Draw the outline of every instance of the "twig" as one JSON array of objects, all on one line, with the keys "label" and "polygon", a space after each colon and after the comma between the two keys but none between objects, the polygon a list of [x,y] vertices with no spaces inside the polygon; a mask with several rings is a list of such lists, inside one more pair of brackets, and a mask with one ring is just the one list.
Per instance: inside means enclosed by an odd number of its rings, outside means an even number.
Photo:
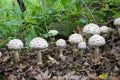
[{"label": "twig", "polygon": [[105,24],[107,25],[113,21],[115,19],[112,19],[110,20]]},{"label": "twig", "polygon": [[83,0],[81,0],[81,1],[89,12],[95,23],[97,23],[91,11]]}]

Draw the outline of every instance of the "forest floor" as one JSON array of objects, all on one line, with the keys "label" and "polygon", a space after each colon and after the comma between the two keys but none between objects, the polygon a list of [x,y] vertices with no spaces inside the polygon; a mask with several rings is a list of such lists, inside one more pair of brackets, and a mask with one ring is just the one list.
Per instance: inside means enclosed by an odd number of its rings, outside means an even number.
[{"label": "forest floor", "polygon": [[[73,46],[72,45],[68,43],[68,44],[64,50],[64,56],[66,56],[66,60],[61,60],[58,56],[58,48],[54,45],[53,44],[46,50],[42,51],[43,61],[43,65],[37,65],[36,58],[36,53],[35,55],[34,51],[28,50],[23,50],[21,51],[20,60],[19,62],[15,63],[13,59],[13,56],[7,47],[1,48],[0,50],[3,54],[1,58],[0,59],[0,80],[120,80],[120,40],[118,36],[117,37],[115,33],[111,33],[112,35],[106,37],[106,43],[104,46],[100,47],[100,53],[101,55],[100,60],[97,65],[96,63],[95,65],[93,58],[93,50],[95,50],[91,48],[87,48],[84,53],[84,55],[81,60],[80,56],[80,52],[79,51],[74,54],[73,53],[72,48],[73,50]],[[46,57],[49,55],[55,58],[57,62],[52,62]]]}]

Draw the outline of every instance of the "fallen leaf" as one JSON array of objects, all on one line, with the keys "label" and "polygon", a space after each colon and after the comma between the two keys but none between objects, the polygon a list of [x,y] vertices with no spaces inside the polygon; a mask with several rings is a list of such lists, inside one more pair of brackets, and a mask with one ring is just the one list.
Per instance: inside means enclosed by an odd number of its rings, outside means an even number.
[{"label": "fallen leaf", "polygon": [[119,78],[115,76],[110,76],[105,80],[119,80]]},{"label": "fallen leaf", "polygon": [[114,55],[116,58],[120,57],[120,55],[118,51],[120,48],[116,47],[115,47],[111,49],[110,53]]},{"label": "fallen leaf", "polygon": [[6,79],[9,80],[17,80],[16,77],[17,76],[15,76],[13,74],[9,75],[10,76]]},{"label": "fallen leaf", "polygon": [[102,79],[106,79],[108,77],[108,73],[101,73],[103,74],[99,75],[99,78]]},{"label": "fallen leaf", "polygon": [[6,55],[2,61],[2,62],[6,62],[9,58],[10,60],[10,56],[8,54],[7,57]]},{"label": "fallen leaf", "polygon": [[22,80],[25,80],[24,76],[23,78],[22,76]]},{"label": "fallen leaf", "polygon": [[34,77],[36,78],[34,79],[41,80],[47,80],[51,77],[51,73],[50,75],[47,69],[45,72],[40,71],[40,73]]},{"label": "fallen leaf", "polygon": [[51,60],[47,62],[51,62],[53,64],[59,64],[59,62],[54,59],[54,58],[49,55],[48,54],[48,59]]}]

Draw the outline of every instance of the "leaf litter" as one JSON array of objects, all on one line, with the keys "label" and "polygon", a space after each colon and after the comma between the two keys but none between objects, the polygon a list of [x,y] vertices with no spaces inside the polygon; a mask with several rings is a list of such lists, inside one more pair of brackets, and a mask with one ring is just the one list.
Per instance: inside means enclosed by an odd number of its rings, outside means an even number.
[{"label": "leaf litter", "polygon": [[[34,52],[24,50],[20,53],[22,53],[20,57],[21,57],[21,61],[17,63],[14,63],[13,58],[11,55],[11,54],[7,48],[1,48],[0,50],[3,54],[3,55],[0,59],[0,77],[1,79],[12,80],[120,80],[120,42],[119,38],[115,36],[115,37],[107,37],[107,44],[104,46],[100,47],[101,58],[100,59],[99,63],[96,64],[95,65],[94,60],[92,60],[92,51],[94,50],[87,48],[89,49],[85,50],[85,54],[84,54],[82,59],[80,59],[80,57],[79,50],[77,54],[73,54],[72,48],[74,47],[70,44],[67,45],[64,51],[65,58],[62,61],[58,56],[58,52],[56,48],[53,44],[47,50],[43,51],[42,50],[43,60],[44,64],[40,66],[41,65],[37,65],[36,59],[35,61],[36,56],[34,53]],[[111,40],[113,41],[110,41]],[[48,56],[49,55],[51,56]]]}]

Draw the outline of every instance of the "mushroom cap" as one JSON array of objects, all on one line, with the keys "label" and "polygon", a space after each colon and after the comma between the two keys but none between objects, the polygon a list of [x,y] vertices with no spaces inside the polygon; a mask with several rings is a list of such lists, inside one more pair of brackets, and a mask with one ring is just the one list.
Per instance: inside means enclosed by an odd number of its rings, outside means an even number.
[{"label": "mushroom cap", "polygon": [[56,30],[49,30],[49,32],[48,33],[53,35],[54,36],[58,34],[58,31]]},{"label": "mushroom cap", "polygon": [[114,21],[114,25],[120,26],[120,18],[116,18]]},{"label": "mushroom cap", "polygon": [[109,29],[107,26],[103,26],[101,27],[100,28],[100,32],[103,33],[108,33]]},{"label": "mushroom cap", "polygon": [[79,43],[84,40],[83,39],[83,38],[81,34],[73,33],[75,34],[70,35],[69,38],[69,42],[72,43],[78,44]]},{"label": "mushroom cap", "polygon": [[65,47],[66,45],[66,41],[63,39],[58,39],[56,42],[56,46],[61,47]]},{"label": "mushroom cap", "polygon": [[0,51],[0,59],[2,55],[2,54]]},{"label": "mushroom cap", "polygon": [[105,44],[106,43],[104,37],[101,36],[97,34],[93,35],[93,36],[89,38],[88,43],[90,46],[101,46]]},{"label": "mushroom cap", "polygon": [[85,25],[83,29],[83,33],[88,34],[100,34],[100,30],[99,26],[93,23],[91,23],[86,25]]},{"label": "mushroom cap", "polygon": [[78,44],[78,48],[81,49],[86,49],[86,47],[87,47],[85,42],[81,42]]},{"label": "mushroom cap", "polygon": [[16,50],[18,50],[24,47],[22,46],[24,45],[22,41],[18,39],[13,39],[9,41],[7,45],[9,49]]},{"label": "mushroom cap", "polygon": [[43,49],[48,47],[48,42],[44,39],[40,37],[35,37],[37,38],[33,38],[30,42],[29,47],[33,49]]}]

